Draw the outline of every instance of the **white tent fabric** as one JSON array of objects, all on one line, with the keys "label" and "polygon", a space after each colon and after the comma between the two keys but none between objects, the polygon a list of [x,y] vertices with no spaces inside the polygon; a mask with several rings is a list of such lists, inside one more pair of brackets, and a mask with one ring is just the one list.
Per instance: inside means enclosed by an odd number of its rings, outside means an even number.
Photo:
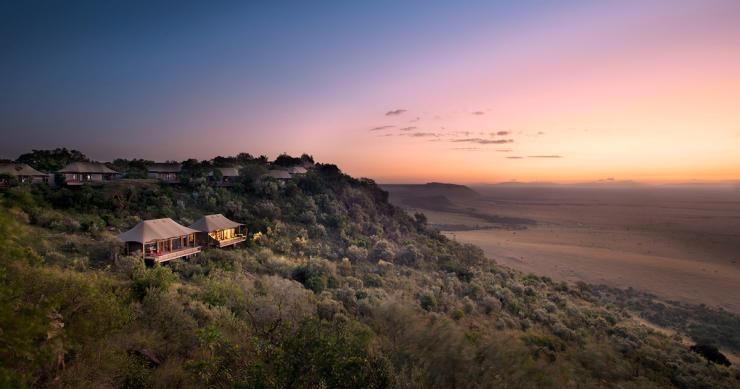
[{"label": "white tent fabric", "polygon": [[213,215],[207,215],[203,217],[191,225],[190,224],[190,228],[197,230],[201,232],[209,232],[226,229],[236,228],[242,225],[227,218],[221,214],[215,214]]},{"label": "white tent fabric", "polygon": [[160,219],[146,220],[139,223],[131,229],[117,236],[118,239],[124,242],[137,242],[142,244],[153,241],[177,237],[199,232],[191,228],[186,227],[175,222],[169,218]]}]

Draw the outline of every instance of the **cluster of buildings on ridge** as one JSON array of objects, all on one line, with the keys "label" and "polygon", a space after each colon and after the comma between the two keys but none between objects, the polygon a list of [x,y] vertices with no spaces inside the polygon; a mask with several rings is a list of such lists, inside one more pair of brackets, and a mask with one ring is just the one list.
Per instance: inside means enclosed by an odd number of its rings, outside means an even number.
[{"label": "cluster of buildings on ridge", "polygon": [[[216,214],[203,217],[188,227],[182,225],[169,218],[146,220],[142,221],[131,229],[117,236],[124,244],[126,255],[141,255],[147,263],[160,263],[179,258],[186,258],[199,254],[204,247],[223,248],[236,245],[246,240],[246,229],[243,224],[232,221],[220,214]],[[99,162],[74,162],[57,171],[62,178],[63,185],[74,186],[89,184],[102,184],[122,179],[122,174]],[[55,173],[47,173],[41,172],[24,163],[0,163],[0,188],[14,184],[38,184],[55,185]],[[166,183],[175,184],[180,183],[181,163],[152,163],[147,166],[147,177]],[[238,182],[240,167],[215,167],[209,174],[210,182],[216,186],[229,187]],[[309,166],[299,165],[287,168],[273,168],[263,176],[281,180],[291,179],[294,175],[306,174]]]},{"label": "cluster of buildings on ridge", "polygon": [[[74,162],[55,172],[62,176],[63,184],[69,186],[104,183],[121,179],[123,174],[109,168],[105,164],[97,162]],[[16,184],[44,184],[55,185],[54,173],[41,172],[24,163],[0,163],[0,186],[8,186],[12,182],[7,178],[13,178]],[[152,163],[147,166],[147,173],[149,178],[159,180],[166,183],[176,184],[180,182],[181,164],[177,163]],[[238,180],[240,167],[215,167],[209,174],[213,185],[226,187],[233,186]],[[267,172],[265,176],[281,180],[289,179],[295,175],[304,174],[308,171],[306,166],[299,165],[287,168],[275,168]]]},{"label": "cluster of buildings on ridge", "polygon": [[[179,258],[186,258],[199,254],[204,247],[223,248],[236,245],[247,240],[246,229],[243,224],[230,220],[220,214],[204,216],[188,227],[182,225],[169,218],[145,220],[116,237],[124,243],[124,248],[127,255],[141,255],[147,263],[160,263]],[[101,184],[121,179],[122,174],[98,162],[74,162],[55,172],[61,176],[63,185],[72,186],[91,184]],[[55,185],[55,173],[47,173],[41,172],[24,163],[0,163],[0,187],[11,185],[10,177],[15,184],[42,184]],[[147,176],[165,183],[174,184],[180,183],[182,165],[178,163],[152,163],[147,166]],[[212,183],[217,186],[227,187],[236,184],[239,177],[239,167],[215,167],[209,174]],[[274,168],[262,176],[286,181],[295,175],[305,174],[311,166],[300,165],[287,168]]]}]

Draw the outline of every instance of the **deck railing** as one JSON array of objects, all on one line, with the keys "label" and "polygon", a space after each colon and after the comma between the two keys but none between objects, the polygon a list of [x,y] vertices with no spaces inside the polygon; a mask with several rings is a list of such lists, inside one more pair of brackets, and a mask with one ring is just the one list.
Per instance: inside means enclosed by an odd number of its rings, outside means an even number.
[{"label": "deck railing", "polygon": [[163,262],[182,257],[196,254],[201,252],[201,246],[197,246],[195,247],[187,247],[173,251],[165,252],[158,254],[146,254],[145,259],[152,260],[156,262]]},{"label": "deck railing", "polygon": [[236,237],[228,239],[218,240],[217,241],[220,248],[235,244],[246,241],[246,236],[236,236]]}]

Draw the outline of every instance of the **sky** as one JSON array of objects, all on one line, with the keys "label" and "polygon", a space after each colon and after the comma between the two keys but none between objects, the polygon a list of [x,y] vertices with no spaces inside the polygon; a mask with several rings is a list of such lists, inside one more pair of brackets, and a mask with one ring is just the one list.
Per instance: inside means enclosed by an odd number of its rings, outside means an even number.
[{"label": "sky", "polygon": [[102,162],[120,157],[160,160],[204,159],[243,152],[274,157],[281,153],[313,155],[317,161],[336,164],[347,173],[386,182],[426,182],[489,183],[509,181],[578,182],[604,180],[667,182],[740,180],[740,12],[740,0],[615,1],[401,1],[233,2],[37,1],[0,1],[0,158],[13,158],[32,149],[72,147]]}]

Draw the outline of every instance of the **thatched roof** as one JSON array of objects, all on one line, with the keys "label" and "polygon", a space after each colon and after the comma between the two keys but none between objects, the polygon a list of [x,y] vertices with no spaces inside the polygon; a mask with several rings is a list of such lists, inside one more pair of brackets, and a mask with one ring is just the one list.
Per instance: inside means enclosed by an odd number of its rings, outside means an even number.
[{"label": "thatched roof", "polygon": [[186,227],[175,222],[169,218],[163,218],[161,219],[146,220],[139,223],[131,229],[117,236],[118,239],[124,242],[132,242],[145,243],[153,241],[177,237],[199,232],[191,228]]},{"label": "thatched roof", "polygon": [[18,176],[47,176],[47,174],[38,171],[34,169],[28,165],[23,163],[0,163],[0,174],[3,174],[17,177]]},{"label": "thatched roof", "polygon": [[236,228],[242,225],[227,218],[221,214],[216,214],[212,215],[207,215],[203,217],[188,227],[202,232],[209,232],[226,229]]},{"label": "thatched roof", "polygon": [[87,173],[110,174],[117,174],[119,173],[109,168],[102,163],[92,162],[73,162],[64,167],[65,168],[59,170],[60,173]]},{"label": "thatched roof", "polygon": [[182,167],[180,163],[153,163],[148,165],[147,166],[147,171],[151,173],[179,173]]}]

